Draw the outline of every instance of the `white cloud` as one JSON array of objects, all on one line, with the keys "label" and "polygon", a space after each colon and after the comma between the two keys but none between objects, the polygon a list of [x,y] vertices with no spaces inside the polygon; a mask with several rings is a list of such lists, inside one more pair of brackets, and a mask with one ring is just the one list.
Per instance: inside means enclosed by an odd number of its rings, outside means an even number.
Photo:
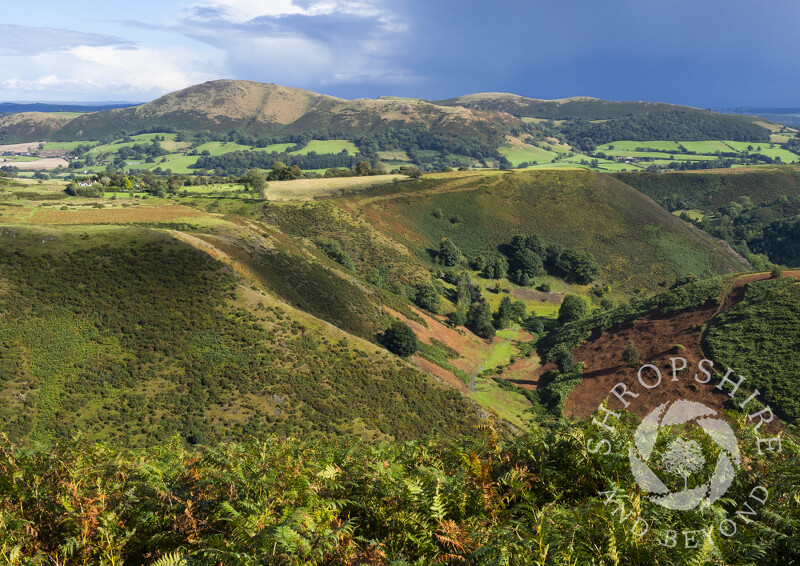
[{"label": "white cloud", "polygon": [[23,55],[28,55],[52,51],[60,51],[79,46],[104,46],[108,45],[127,46],[131,45],[130,41],[114,36],[82,32],[64,29],[22,26],[10,24],[0,24],[0,53]]},{"label": "white cloud", "polygon": [[35,56],[0,56],[0,68],[5,69],[6,79],[0,82],[0,99],[15,100],[93,100],[113,98],[136,101],[147,100],[167,92],[183,88],[219,76],[214,72],[221,67],[218,55],[211,55],[211,59],[197,60],[194,52],[184,48],[157,48],[145,47],[123,48],[112,46],[78,46],[63,51],[43,53]]},{"label": "white cloud", "polygon": [[312,88],[323,85],[374,81],[391,83],[400,80],[413,80],[415,74],[394,64],[395,57],[404,47],[403,41],[409,25],[382,0],[279,0],[266,2],[249,0],[208,0],[190,5],[178,18],[180,25],[172,29],[222,50],[229,68],[236,77]]},{"label": "white cloud", "polygon": [[277,16],[291,14],[302,14],[305,10],[295,5],[294,0],[271,0],[267,2],[260,0],[219,0],[217,1],[208,1],[190,6],[184,14],[192,18],[207,19],[222,19],[236,23],[243,23],[261,16]]}]

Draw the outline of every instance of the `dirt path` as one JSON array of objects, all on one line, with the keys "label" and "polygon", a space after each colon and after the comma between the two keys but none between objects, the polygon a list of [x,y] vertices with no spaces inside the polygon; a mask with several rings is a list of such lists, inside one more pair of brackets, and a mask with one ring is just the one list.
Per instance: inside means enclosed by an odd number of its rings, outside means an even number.
[{"label": "dirt path", "polygon": [[[475,381],[480,372],[483,371],[488,363],[488,359],[476,370],[471,374],[469,388],[470,392],[475,393]],[[512,342],[516,336],[516,332],[519,332],[520,326],[518,325],[511,329],[515,334],[506,340],[501,346],[505,346]],[[497,345],[492,346],[496,347]]]}]

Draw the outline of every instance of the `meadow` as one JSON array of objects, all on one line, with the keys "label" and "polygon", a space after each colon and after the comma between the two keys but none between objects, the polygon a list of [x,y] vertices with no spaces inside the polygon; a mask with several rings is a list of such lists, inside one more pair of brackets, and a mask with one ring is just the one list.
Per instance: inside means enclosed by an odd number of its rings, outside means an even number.
[{"label": "meadow", "polygon": [[527,144],[523,146],[501,147],[499,152],[508,159],[515,168],[522,162],[534,163],[548,163],[558,156],[558,153],[542,149],[538,147]]}]

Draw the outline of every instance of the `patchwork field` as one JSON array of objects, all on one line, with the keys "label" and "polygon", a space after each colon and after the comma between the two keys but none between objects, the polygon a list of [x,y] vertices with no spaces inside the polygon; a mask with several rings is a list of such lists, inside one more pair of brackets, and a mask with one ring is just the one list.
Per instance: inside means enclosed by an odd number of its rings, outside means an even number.
[{"label": "patchwork field", "polygon": [[303,200],[342,195],[344,191],[348,193],[370,190],[369,189],[409,179],[406,175],[381,175],[379,176],[353,177],[310,179],[301,179],[286,181],[270,182],[266,193],[269,200],[280,201]]},{"label": "patchwork field", "polygon": [[352,142],[345,140],[312,140],[303,148],[291,154],[306,155],[312,151],[321,154],[335,154],[345,150],[351,155],[357,155],[358,149]]},{"label": "patchwork field", "polygon": [[534,164],[548,163],[558,156],[558,153],[545,150],[535,146],[525,144],[517,146],[500,148],[500,153],[506,157],[512,164],[515,167],[524,162]]},{"label": "patchwork field", "polygon": [[183,220],[205,216],[205,213],[182,206],[165,204],[163,205],[139,206],[124,208],[116,208],[65,210],[38,210],[32,215],[30,222],[36,224],[109,224],[177,222]]}]

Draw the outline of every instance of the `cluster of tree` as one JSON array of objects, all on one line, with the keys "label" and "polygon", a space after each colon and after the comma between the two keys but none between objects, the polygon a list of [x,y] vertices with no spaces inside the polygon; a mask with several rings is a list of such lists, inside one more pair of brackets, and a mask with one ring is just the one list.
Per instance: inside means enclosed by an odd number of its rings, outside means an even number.
[{"label": "cluster of tree", "polygon": [[786,142],[781,145],[781,148],[792,152],[796,154],[800,155],[800,137],[790,137]]},{"label": "cluster of tree", "polygon": [[[359,161],[353,169],[341,168],[333,168],[326,170],[323,176],[327,178],[336,177],[347,177],[360,176],[383,175],[388,173],[385,165],[380,160],[376,160],[372,165],[367,161]],[[418,177],[421,173],[418,169],[413,168],[416,173],[415,175],[411,174],[410,168],[405,167],[401,167],[404,171],[397,169],[392,171],[398,172]]]},{"label": "cluster of tree", "polygon": [[132,146],[123,146],[116,151],[116,156],[115,161],[119,160],[123,161],[132,160],[143,160],[151,162],[157,157],[167,155],[169,152],[162,147],[159,141],[154,141],[150,144],[136,144]]},{"label": "cluster of tree", "polygon": [[278,161],[289,167],[295,166],[299,169],[317,169],[344,168],[353,169],[363,160],[351,155],[345,149],[336,154],[318,154],[314,152],[310,152],[306,155],[273,152],[269,153],[261,151],[239,151],[228,153],[218,156],[200,156],[191,168],[204,171],[213,171],[218,175],[243,175],[249,170],[254,168],[263,169],[271,169]]},{"label": "cluster of tree", "polygon": [[315,243],[318,248],[330,258],[349,270],[354,271],[355,269],[355,264],[347,252],[343,248],[339,241],[326,238],[318,238]]},{"label": "cluster of tree", "polygon": [[[69,195],[88,196],[101,196],[101,191],[124,191],[128,192],[133,190],[145,192],[154,196],[164,197],[168,194],[178,194],[185,186],[205,186],[215,184],[244,182],[243,178],[194,175],[159,175],[154,171],[144,171],[138,174],[110,173],[100,173],[89,176],[73,176],[64,191]],[[253,178],[249,174],[244,178],[258,190],[253,182]],[[80,182],[90,182],[95,187],[81,187]],[[256,170],[255,174],[264,178],[264,174]]]},{"label": "cluster of tree", "polygon": [[527,236],[516,235],[509,246],[510,278],[519,285],[526,286],[533,284],[534,278],[542,274],[546,268],[549,274],[560,277],[570,282],[581,284],[587,284],[597,279],[600,274],[600,267],[590,252],[581,252],[555,244],[546,246],[537,234],[531,234]]},{"label": "cluster of tree", "polygon": [[15,166],[9,166],[8,165],[0,167],[0,177],[11,178],[17,177],[20,171],[19,167]]},{"label": "cluster of tree", "polygon": [[572,120],[562,124],[562,133],[571,144],[582,151],[594,151],[597,146],[619,140],[654,141],[659,140],[691,141],[695,140],[724,139],[740,141],[769,142],[770,136],[769,130],[752,122],[746,116],[724,115],[703,111],[672,110],[666,112],[648,113],[607,120],[603,122],[591,122],[584,120]]},{"label": "cluster of tree", "polygon": [[485,256],[479,255],[470,259],[470,266],[481,273],[484,278],[491,279],[503,279],[507,277],[509,268],[509,263],[505,256],[497,252],[492,252]]},{"label": "cluster of tree", "polygon": [[[495,252],[485,255],[479,255],[470,259],[469,264],[471,268],[481,272],[484,277],[491,279],[501,279],[507,277],[518,285],[527,286],[533,284],[534,279],[544,273],[546,269],[549,274],[562,278],[569,282],[580,284],[589,284],[600,276],[600,267],[590,252],[581,252],[556,244],[546,245],[536,233],[527,236],[515,235],[509,246],[505,246],[506,256]],[[448,238],[443,238],[440,244],[436,259],[442,265],[450,267],[460,264],[463,258],[463,254],[456,244]]]},{"label": "cluster of tree", "polygon": [[[432,130],[423,125],[399,128],[391,127],[384,131],[367,133],[355,136],[354,141],[363,155],[371,159],[377,158],[377,151],[405,150],[412,161],[417,164],[432,163],[442,163],[442,159],[446,159],[447,154],[463,155],[481,160],[501,158],[497,150],[505,139],[505,134],[495,127],[487,124],[481,124],[480,129],[465,135],[460,131],[447,132]],[[426,158],[419,155],[418,150],[433,150],[443,154],[435,158]],[[443,164],[450,166],[459,166],[463,164],[458,159]]]},{"label": "cluster of tree", "polygon": [[800,218],[795,217],[790,219],[777,220],[764,227],[762,235],[753,239],[748,242],[750,248],[753,252],[766,254],[773,262],[794,267],[800,266]]}]

